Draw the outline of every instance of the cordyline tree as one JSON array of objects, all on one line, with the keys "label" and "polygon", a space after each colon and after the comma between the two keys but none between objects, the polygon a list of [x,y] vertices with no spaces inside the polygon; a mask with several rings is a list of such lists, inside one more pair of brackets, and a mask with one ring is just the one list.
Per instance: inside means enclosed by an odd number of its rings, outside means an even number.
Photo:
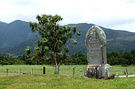
[{"label": "cordyline tree", "polygon": [[[41,36],[41,40],[39,41],[37,41],[37,46],[34,48],[36,56],[41,57],[39,58],[44,58],[48,59],[53,63],[51,63],[55,69],[56,74],[59,74],[59,69],[61,62],[61,61],[65,59],[69,50],[69,48],[72,46],[69,46],[69,42],[72,41],[73,45],[77,44],[77,41],[79,37],[76,39],[72,39],[72,37],[76,32],[76,28],[75,26],[69,27],[71,26],[62,26],[64,27],[59,26],[59,22],[63,19],[61,16],[57,15],[51,16],[53,15],[46,15],[44,14],[41,16],[38,15],[36,18],[38,21],[38,23],[34,22],[35,23],[29,22],[30,29],[31,27],[32,32],[38,31],[38,32]],[[27,48],[25,49],[27,54],[30,54],[30,49],[29,47],[25,47]],[[81,32],[80,31],[75,35],[80,36]],[[46,55],[47,54],[49,55]]]}]

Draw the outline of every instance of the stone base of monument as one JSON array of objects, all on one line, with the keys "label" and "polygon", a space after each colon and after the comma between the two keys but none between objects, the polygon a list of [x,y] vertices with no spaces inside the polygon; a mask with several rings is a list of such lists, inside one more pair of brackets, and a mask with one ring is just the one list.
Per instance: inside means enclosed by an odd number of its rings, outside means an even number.
[{"label": "stone base of monument", "polygon": [[84,76],[90,78],[97,78],[95,79],[108,78],[106,77],[110,78],[108,77],[112,78],[115,76],[113,75],[112,74],[112,67],[108,64],[90,64],[92,65],[87,65],[84,69]]}]

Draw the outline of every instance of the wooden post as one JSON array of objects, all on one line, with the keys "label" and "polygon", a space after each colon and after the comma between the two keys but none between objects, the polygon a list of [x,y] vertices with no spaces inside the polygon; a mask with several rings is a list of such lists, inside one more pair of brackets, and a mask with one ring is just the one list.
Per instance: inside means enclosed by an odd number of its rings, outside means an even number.
[{"label": "wooden post", "polygon": [[45,74],[45,67],[43,67],[43,74]]},{"label": "wooden post", "polygon": [[126,73],[126,77],[128,77],[128,71],[126,67],[125,71]]},{"label": "wooden post", "polygon": [[19,71],[19,75],[21,75],[21,68]]},{"label": "wooden post", "polygon": [[15,76],[15,72],[14,70],[14,74]]},{"label": "wooden post", "polygon": [[33,67],[31,70],[31,74],[33,74]]},{"label": "wooden post", "polygon": [[73,69],[73,76],[75,73],[75,66]]},{"label": "wooden post", "polygon": [[8,77],[8,69],[6,69],[6,74]]},{"label": "wooden post", "polygon": [[116,73],[117,79],[119,76],[118,72],[117,71]]},{"label": "wooden post", "polygon": [[83,66],[84,75],[85,77],[85,68]]}]

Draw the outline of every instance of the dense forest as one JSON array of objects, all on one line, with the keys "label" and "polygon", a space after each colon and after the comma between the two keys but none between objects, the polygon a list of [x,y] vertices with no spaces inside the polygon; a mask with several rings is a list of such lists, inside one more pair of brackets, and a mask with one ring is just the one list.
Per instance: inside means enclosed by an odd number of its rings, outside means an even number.
[{"label": "dense forest", "polygon": [[[15,55],[2,54],[4,55],[0,54],[0,64],[3,65],[26,65],[24,64],[29,65],[51,65],[51,60],[47,58],[41,59],[36,58],[36,56],[26,57],[25,54],[21,56],[17,57],[13,56]],[[119,53],[115,51],[109,52],[111,53],[107,52],[107,63],[111,65],[123,65],[121,66],[135,65],[135,50],[131,50],[133,51],[123,53],[121,52]],[[68,55],[66,59],[62,60],[62,63],[60,64],[69,65],[87,65],[87,55],[81,53],[81,51],[78,51],[76,54],[72,55]]]}]

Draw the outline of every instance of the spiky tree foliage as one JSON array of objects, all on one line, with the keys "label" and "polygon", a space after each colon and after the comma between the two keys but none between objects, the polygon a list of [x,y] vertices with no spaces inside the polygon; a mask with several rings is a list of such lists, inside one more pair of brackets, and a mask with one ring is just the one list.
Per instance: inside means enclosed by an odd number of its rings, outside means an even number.
[{"label": "spiky tree foliage", "polygon": [[25,55],[27,58],[31,52],[30,47],[28,45],[25,49],[26,52]]},{"label": "spiky tree foliage", "polygon": [[[69,50],[69,45],[66,45],[71,41],[73,41],[73,44],[77,44],[77,39],[72,39],[72,37],[76,32],[76,28],[74,25],[73,27],[67,26],[62,26],[64,27],[59,26],[59,22],[63,19],[61,16],[57,15],[54,16],[50,15],[46,15],[44,14],[41,16],[38,15],[36,18],[38,21],[38,23],[34,22],[33,24],[33,22],[29,22],[29,25],[32,31],[33,32],[38,31],[38,32],[41,36],[41,40],[39,41],[37,41],[37,46],[34,48],[35,50],[36,55],[40,56],[38,57],[43,57],[47,59],[51,60],[52,64],[53,65],[55,69],[57,74],[59,74],[59,68],[61,61],[61,60],[65,59]],[[51,56],[44,55],[48,52],[49,52]],[[75,35],[79,36],[81,33],[80,31]],[[61,50],[65,49],[64,50],[64,51]]]}]

